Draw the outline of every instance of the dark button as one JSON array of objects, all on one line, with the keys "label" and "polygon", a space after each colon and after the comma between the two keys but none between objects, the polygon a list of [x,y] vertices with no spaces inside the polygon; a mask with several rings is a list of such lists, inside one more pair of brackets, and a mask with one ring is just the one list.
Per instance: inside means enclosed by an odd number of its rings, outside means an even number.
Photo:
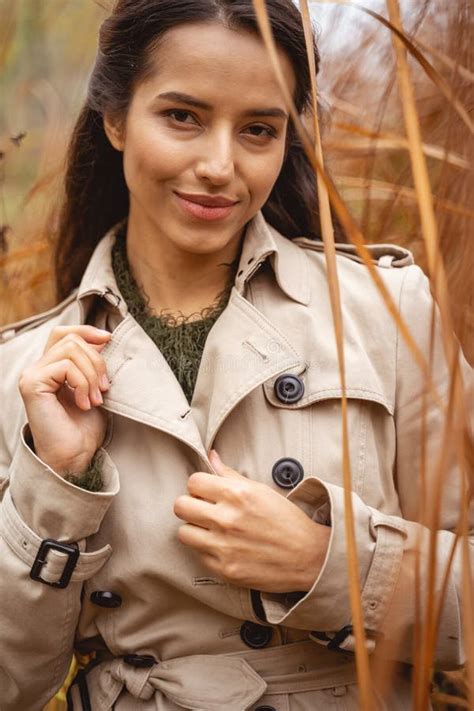
[{"label": "dark button", "polygon": [[274,390],[277,397],[282,403],[288,404],[292,404],[300,400],[304,394],[304,383],[299,377],[291,374],[285,374],[278,377],[274,385]]},{"label": "dark button", "polygon": [[295,487],[304,477],[304,470],[301,464],[298,460],[291,458],[282,458],[275,463],[272,469],[272,476],[274,481],[279,487],[287,489]]},{"label": "dark button", "polygon": [[273,628],[265,626],[249,621],[245,621],[240,628],[240,636],[243,642],[248,646],[255,649],[262,648],[268,645],[272,638],[273,634]]},{"label": "dark button", "polygon": [[122,599],[119,594],[108,591],[95,591],[91,593],[90,598],[91,602],[99,606],[107,608],[116,608],[120,607],[122,603]]},{"label": "dark button", "polygon": [[257,711],[276,711],[276,709],[272,706],[266,705],[262,705],[264,706],[259,706],[254,710]]},{"label": "dark button", "polygon": [[125,663],[137,668],[149,668],[157,663],[156,659],[151,655],[146,655],[130,654],[123,657]]}]

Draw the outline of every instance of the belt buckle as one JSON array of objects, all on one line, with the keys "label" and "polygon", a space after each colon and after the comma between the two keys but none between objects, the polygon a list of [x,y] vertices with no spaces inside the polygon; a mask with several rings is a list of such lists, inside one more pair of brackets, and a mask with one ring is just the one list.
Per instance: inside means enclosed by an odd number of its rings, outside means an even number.
[{"label": "belt buckle", "polygon": [[339,650],[341,645],[349,635],[351,635],[353,631],[353,625],[346,625],[338,631],[328,644],[327,648],[331,650]]},{"label": "belt buckle", "polygon": [[[80,554],[77,544],[68,544],[59,542],[52,539],[44,539],[41,543],[30,571],[30,577],[35,580],[47,585],[58,588],[66,588],[70,581],[78,559]],[[42,568],[47,562],[47,555],[49,550],[55,550],[66,554],[68,558],[65,564],[63,571],[59,580],[54,582],[50,582],[43,579],[40,575]]]}]

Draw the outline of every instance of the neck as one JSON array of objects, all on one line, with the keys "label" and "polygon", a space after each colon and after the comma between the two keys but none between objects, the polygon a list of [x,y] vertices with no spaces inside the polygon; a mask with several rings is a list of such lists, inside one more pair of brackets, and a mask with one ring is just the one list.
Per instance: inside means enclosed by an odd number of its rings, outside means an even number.
[{"label": "neck", "polygon": [[130,215],[127,228],[127,257],[134,277],[149,299],[148,305],[156,314],[164,310],[173,313],[191,314],[198,313],[215,302],[234,277],[242,240],[239,234],[220,250],[209,254],[198,254],[184,251],[168,239],[165,239],[148,225],[139,223]]}]

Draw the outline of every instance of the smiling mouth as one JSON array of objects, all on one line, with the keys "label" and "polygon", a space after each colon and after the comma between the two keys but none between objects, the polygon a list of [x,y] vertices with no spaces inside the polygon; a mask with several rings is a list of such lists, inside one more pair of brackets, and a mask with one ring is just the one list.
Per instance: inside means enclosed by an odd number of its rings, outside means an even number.
[{"label": "smiling mouth", "polygon": [[238,200],[233,200],[224,196],[214,196],[199,194],[189,194],[176,191],[176,194],[181,198],[189,202],[206,207],[212,208],[229,207],[237,204]]},{"label": "smiling mouth", "polygon": [[192,195],[175,192],[179,204],[187,216],[203,220],[216,220],[223,219],[229,216],[239,201],[232,201],[222,196]]}]

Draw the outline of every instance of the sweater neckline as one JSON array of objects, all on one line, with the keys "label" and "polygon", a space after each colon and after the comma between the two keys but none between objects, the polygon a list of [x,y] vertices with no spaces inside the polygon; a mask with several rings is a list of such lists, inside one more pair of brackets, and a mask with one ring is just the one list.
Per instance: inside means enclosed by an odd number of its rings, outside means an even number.
[{"label": "sweater neckline", "polygon": [[227,305],[234,282],[240,259],[240,251],[236,258],[233,262],[226,265],[229,269],[228,279],[224,288],[210,305],[201,310],[185,315],[182,311],[174,312],[164,309],[157,313],[149,305],[150,300],[143,288],[136,280],[127,257],[126,244],[126,221],[116,233],[116,238],[112,250],[112,265],[118,288],[127,304],[130,313],[142,326],[159,321],[162,327],[173,328],[197,329],[202,330],[208,324],[210,328],[220,315]]}]

